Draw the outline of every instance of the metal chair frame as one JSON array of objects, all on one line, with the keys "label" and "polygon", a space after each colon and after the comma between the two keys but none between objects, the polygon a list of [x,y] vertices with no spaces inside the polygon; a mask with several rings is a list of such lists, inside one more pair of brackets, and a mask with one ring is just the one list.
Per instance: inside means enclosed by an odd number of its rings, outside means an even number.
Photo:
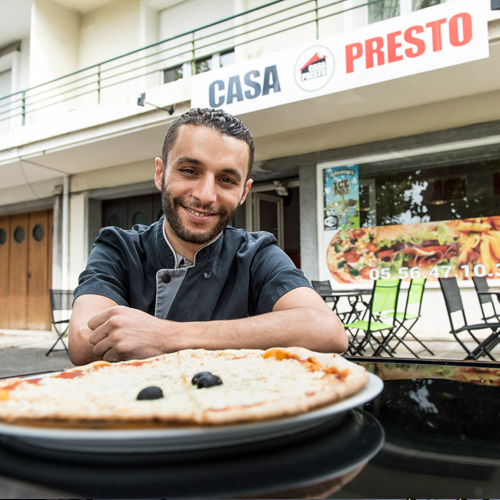
[{"label": "metal chair frame", "polygon": [[[467,354],[466,360],[472,359],[476,360],[483,355],[488,356],[491,360],[496,361],[490,352],[500,341],[500,322],[491,323],[487,322],[480,324],[468,324],[466,317],[460,292],[456,278],[439,278],[439,282],[442,290],[447,310],[451,328],[451,332]],[[479,346],[471,352],[459,337],[459,334],[466,331]],[[493,332],[482,342],[478,340],[472,331],[489,329]],[[455,312],[461,312],[464,325],[458,328],[455,327],[452,315]]]},{"label": "metal chair frame", "polygon": [[[500,314],[497,310],[493,300],[493,295],[496,295],[498,300],[500,300],[500,292],[496,293],[491,290],[488,285],[486,277],[478,277],[476,276],[472,278],[478,298],[482,313],[482,317],[483,321],[493,320],[500,321]],[[493,314],[487,317],[484,307],[487,303],[491,304]]]},{"label": "metal chair frame", "polygon": [[[426,278],[420,278],[416,279],[412,279],[408,291],[404,312],[396,313],[396,322],[398,326],[387,343],[395,339],[398,341],[395,346],[390,349],[393,354],[400,344],[402,344],[417,358],[421,359],[403,340],[409,335],[423,347],[427,351],[434,356],[434,353],[419,339],[415,335],[411,330],[417,322],[420,319],[423,299],[423,295],[425,290]],[[413,304],[418,304],[418,309],[415,313],[411,313],[409,310]],[[402,328],[406,332],[400,337],[398,337],[398,333]],[[413,321],[408,327],[403,323]]]},{"label": "metal chair frame", "polygon": [[[69,319],[57,319],[57,312],[62,311],[71,311],[73,298],[73,290],[64,290],[50,289],[49,291],[51,306],[52,322],[51,322],[58,336],[57,340],[55,342],[45,355],[49,356],[51,352],[64,351],[69,355],[68,349],[63,339],[64,335],[67,333],[69,326]],[[63,345],[63,349],[55,349],[55,347],[60,341]]]},{"label": "metal chair frame", "polygon": [[[396,324],[395,320],[397,309],[397,305],[401,281],[400,279],[378,280],[374,281],[372,296],[367,310],[368,320],[358,320],[353,323],[343,325],[351,331],[353,337],[350,343],[349,350],[350,354],[361,354],[368,343],[374,351],[373,356],[379,356],[384,350],[389,356],[394,357],[387,345],[387,341],[391,336]],[[391,323],[384,322],[380,321],[380,313],[382,313]],[[365,336],[359,341],[357,337],[360,331],[365,331]],[[378,333],[382,336],[381,340],[374,336],[373,333]],[[372,341],[375,341],[378,345],[374,349]],[[356,330],[356,333],[352,333],[352,330]],[[386,335],[381,332],[387,331]]]}]

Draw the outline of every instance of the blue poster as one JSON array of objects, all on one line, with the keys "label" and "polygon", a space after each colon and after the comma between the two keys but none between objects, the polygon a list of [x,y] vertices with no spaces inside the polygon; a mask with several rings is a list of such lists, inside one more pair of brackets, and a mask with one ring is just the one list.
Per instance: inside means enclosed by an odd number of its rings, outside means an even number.
[{"label": "blue poster", "polygon": [[360,227],[359,207],[359,188],[358,165],[347,166],[324,169],[324,231],[332,230],[358,228]]}]

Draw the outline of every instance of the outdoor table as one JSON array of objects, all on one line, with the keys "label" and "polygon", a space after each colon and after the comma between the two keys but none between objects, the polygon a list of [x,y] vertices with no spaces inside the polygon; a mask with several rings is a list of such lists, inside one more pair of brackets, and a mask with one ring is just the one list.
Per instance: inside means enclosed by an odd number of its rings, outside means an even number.
[{"label": "outdoor table", "polygon": [[[350,323],[352,318],[354,317],[358,320],[359,314],[357,307],[358,303],[361,301],[365,307],[368,307],[369,301],[363,300],[363,296],[369,296],[371,300],[372,289],[350,288],[352,289],[335,289],[330,293],[321,293],[320,296],[326,301],[327,298],[333,298],[333,305],[332,310],[341,318],[344,323]],[[345,312],[340,312],[338,309],[338,304],[341,298],[347,298],[350,306],[349,310]],[[354,300],[348,300],[353,298]]]},{"label": "outdoor table", "polygon": [[350,410],[312,429],[262,442],[208,450],[146,454],[73,453],[35,447],[3,437],[0,442],[0,490],[3,498],[17,498],[16,492],[31,487],[32,497],[48,489],[66,493],[66,498],[310,498],[498,498],[500,491],[500,429],[497,424],[500,412],[500,365],[495,363],[434,360],[396,360],[350,357],[384,379],[384,389],[380,395],[360,408]]}]

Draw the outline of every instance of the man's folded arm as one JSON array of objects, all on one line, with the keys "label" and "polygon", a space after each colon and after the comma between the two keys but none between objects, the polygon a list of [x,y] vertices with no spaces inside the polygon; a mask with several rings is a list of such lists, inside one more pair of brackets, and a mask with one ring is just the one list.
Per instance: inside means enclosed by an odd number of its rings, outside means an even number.
[{"label": "man's folded arm", "polygon": [[[304,347],[314,351],[343,353],[348,349],[348,340],[343,325],[337,316],[315,291],[307,287],[298,287],[285,294],[275,303],[272,312],[241,319],[222,321],[213,321],[206,323],[193,323],[186,336],[181,348],[204,348],[208,349],[251,348],[267,349],[273,347]],[[183,337],[177,337],[179,341],[183,343]]]},{"label": "man's folded arm", "polygon": [[118,305],[115,301],[104,296],[89,294],[78,296],[73,305],[73,308],[69,326],[69,350],[70,360],[76,365],[81,365],[102,359],[95,355],[93,351],[94,346],[90,343],[89,338],[92,331],[88,326],[88,322],[92,317],[100,312]]}]

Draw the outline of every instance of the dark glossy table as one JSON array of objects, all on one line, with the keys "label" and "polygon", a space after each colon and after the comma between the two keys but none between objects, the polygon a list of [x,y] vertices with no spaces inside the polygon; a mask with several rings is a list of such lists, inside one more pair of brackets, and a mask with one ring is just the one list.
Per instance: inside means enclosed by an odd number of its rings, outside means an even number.
[{"label": "dark glossy table", "polygon": [[500,498],[500,365],[495,363],[410,360],[390,360],[378,358],[351,358],[382,378],[385,386],[380,396],[360,408],[349,411],[313,429],[263,442],[205,451],[123,455],[76,453],[46,450],[3,438],[0,443],[0,493],[10,491],[2,498],[22,498],[22,491],[31,491],[30,498],[37,498],[37,488],[45,488],[39,497],[51,498],[46,489],[66,492],[66,498],[322,498]]}]

